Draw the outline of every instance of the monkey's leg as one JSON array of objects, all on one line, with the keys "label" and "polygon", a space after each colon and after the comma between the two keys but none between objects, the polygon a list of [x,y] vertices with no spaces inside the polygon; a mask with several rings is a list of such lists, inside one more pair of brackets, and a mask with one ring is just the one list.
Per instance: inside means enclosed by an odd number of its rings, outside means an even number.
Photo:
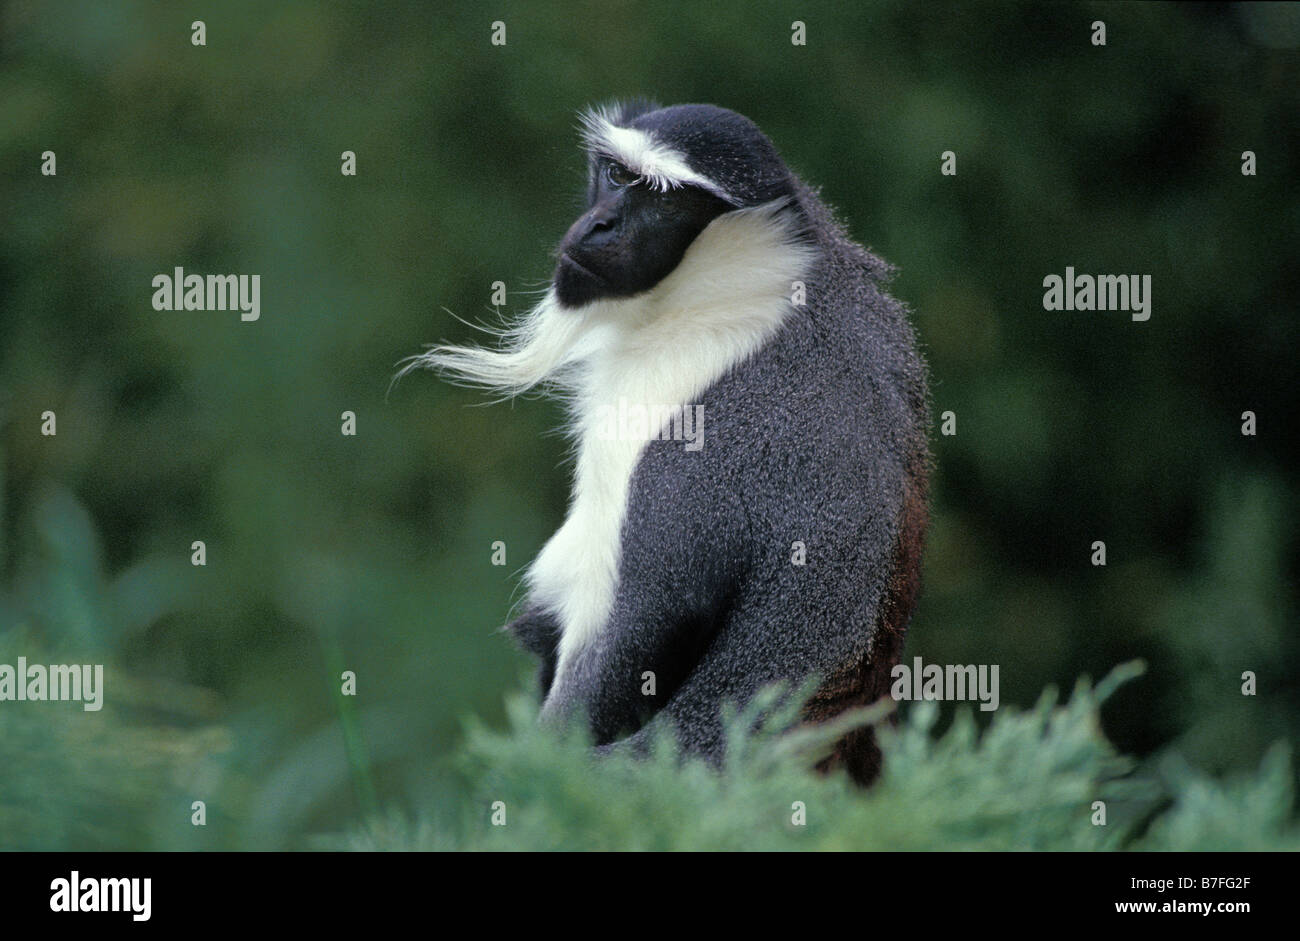
[{"label": "monkey's leg", "polygon": [[[776,683],[786,683],[786,692],[755,720],[762,722],[798,692],[799,685],[814,674],[821,677],[821,686],[801,711],[797,721],[827,721],[844,709],[868,704],[886,691],[888,670],[897,659],[899,645],[892,634],[874,634],[866,627],[877,619],[877,605],[863,602],[856,611],[801,618],[778,605],[763,607],[771,625],[800,625],[800,631],[782,628],[763,631],[761,625],[746,617],[719,632],[689,676],[673,691],[653,718],[633,734],[602,746],[598,752],[645,754],[666,729],[671,729],[682,751],[700,756],[717,768],[724,760],[727,744],[721,709],[727,701],[742,710],[763,687]],[[879,759],[870,730],[862,730],[837,743],[830,757],[849,765],[851,774],[864,781],[871,777]]]}]

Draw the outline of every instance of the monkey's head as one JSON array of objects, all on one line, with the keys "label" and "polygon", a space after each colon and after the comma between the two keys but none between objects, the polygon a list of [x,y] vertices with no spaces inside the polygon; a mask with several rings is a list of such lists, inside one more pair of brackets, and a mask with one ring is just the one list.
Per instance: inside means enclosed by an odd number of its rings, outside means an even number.
[{"label": "monkey's head", "polygon": [[627,298],[652,289],[675,269],[697,236],[718,216],[793,195],[793,178],[770,141],[752,122],[737,113],[711,105],[681,105],[662,108],[644,101],[591,110],[582,116],[589,166],[586,211],[575,221],[560,243],[553,287],[561,307],[576,308],[601,299]]}]

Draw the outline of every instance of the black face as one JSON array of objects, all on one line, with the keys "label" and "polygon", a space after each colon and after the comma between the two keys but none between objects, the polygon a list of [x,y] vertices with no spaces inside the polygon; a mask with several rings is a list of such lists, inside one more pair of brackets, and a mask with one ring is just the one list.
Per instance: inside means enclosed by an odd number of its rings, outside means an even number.
[{"label": "black face", "polygon": [[554,283],[559,303],[565,307],[579,307],[602,298],[626,298],[651,289],[676,268],[691,243],[714,218],[734,207],[713,194],[697,187],[683,186],[663,192],[657,191],[620,164],[602,157],[595,162],[587,209],[573,224],[561,242]]}]

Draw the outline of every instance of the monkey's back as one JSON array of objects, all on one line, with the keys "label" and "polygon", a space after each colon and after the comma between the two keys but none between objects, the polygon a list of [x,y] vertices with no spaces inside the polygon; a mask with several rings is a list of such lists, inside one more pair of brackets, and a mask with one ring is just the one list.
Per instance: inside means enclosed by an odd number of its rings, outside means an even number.
[{"label": "monkey's back", "polygon": [[[679,441],[651,441],[632,475],[619,567],[660,572],[658,584],[641,590],[697,592],[701,573],[706,573],[711,601],[694,610],[698,623],[681,651],[681,673],[665,680],[706,686],[720,698],[746,699],[767,681],[800,680],[814,671],[825,680],[808,713],[816,721],[885,695],[917,594],[929,472],[926,374],[904,307],[882,289],[891,268],[849,239],[814,193],[801,185],[798,200],[818,236],[819,257],[806,278],[806,304],[796,308],[771,339],[703,393],[704,439],[700,451],[686,451]],[[836,755],[860,781],[874,776],[879,756],[868,732],[841,741]]]}]

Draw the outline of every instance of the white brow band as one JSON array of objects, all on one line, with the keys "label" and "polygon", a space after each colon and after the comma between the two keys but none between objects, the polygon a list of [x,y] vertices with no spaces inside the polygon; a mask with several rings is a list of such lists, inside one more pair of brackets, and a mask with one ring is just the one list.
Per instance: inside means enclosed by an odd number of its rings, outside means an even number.
[{"label": "white brow band", "polygon": [[724,189],[711,179],[691,169],[682,155],[642,130],[615,125],[603,108],[581,114],[583,142],[587,149],[615,160],[643,178],[652,187],[663,192],[686,184],[699,187],[734,205],[739,204]]}]

